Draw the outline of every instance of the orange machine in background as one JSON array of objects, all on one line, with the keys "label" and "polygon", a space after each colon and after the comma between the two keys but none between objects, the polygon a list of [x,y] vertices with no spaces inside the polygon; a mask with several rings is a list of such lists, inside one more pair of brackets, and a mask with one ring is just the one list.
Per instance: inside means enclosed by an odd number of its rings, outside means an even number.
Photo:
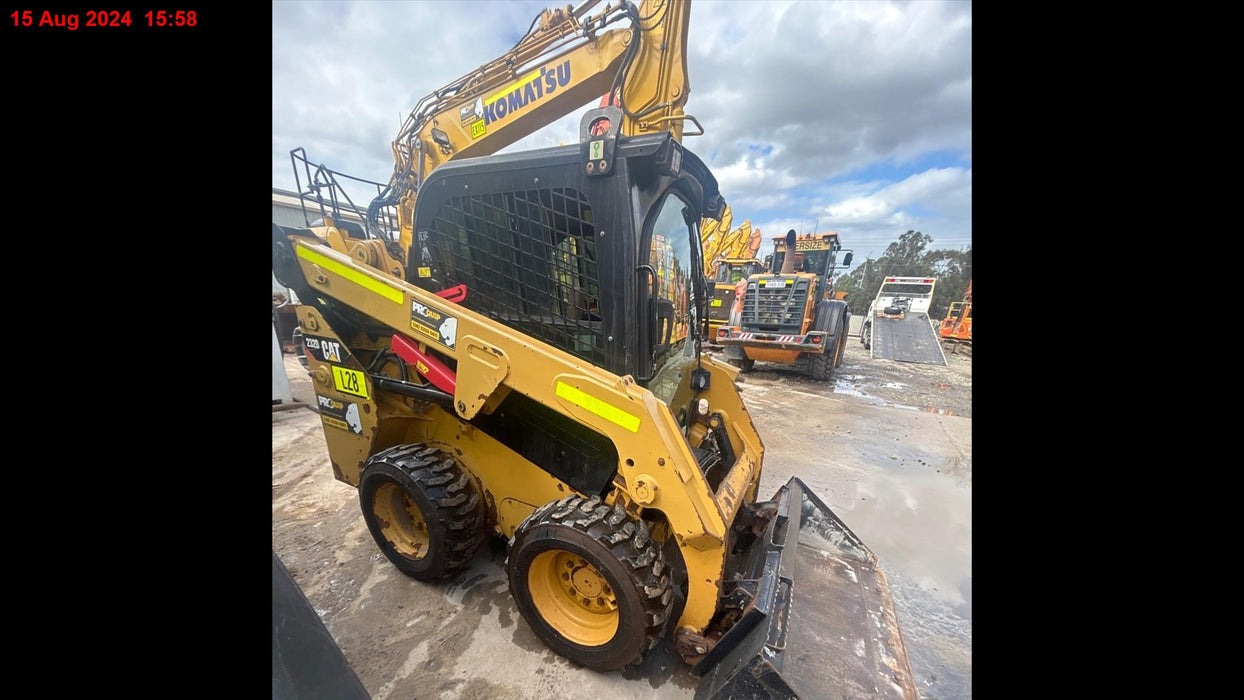
[{"label": "orange machine in background", "polygon": [[972,338],[972,285],[970,280],[968,288],[962,301],[951,303],[946,317],[942,320],[938,335],[946,342],[971,344]]}]

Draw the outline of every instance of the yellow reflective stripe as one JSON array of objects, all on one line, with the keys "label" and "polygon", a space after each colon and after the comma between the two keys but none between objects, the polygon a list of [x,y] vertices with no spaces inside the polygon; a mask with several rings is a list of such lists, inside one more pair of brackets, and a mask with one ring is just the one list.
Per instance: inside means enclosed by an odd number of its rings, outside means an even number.
[{"label": "yellow reflective stripe", "polygon": [[520,90],[528,84],[538,78],[540,74],[539,68],[520,78],[515,82],[503,88],[485,100],[485,104],[490,104],[506,97],[510,93],[517,89]]},{"label": "yellow reflective stripe", "polygon": [[569,401],[575,405],[618,425],[636,434],[640,423],[639,417],[626,412],[612,405],[587,394],[582,391],[559,380],[556,386],[556,395]]},{"label": "yellow reflective stripe", "polygon": [[360,286],[399,304],[403,304],[403,295],[402,291],[351,268],[339,262],[303,246],[297,246],[297,255],[330,271]]}]

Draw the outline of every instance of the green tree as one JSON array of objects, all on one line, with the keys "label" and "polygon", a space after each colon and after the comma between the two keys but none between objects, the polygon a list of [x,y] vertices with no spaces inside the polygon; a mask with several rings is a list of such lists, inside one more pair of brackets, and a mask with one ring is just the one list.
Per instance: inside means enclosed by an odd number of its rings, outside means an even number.
[{"label": "green tree", "polygon": [[915,276],[928,274],[925,250],[928,244],[933,242],[933,238],[918,231],[909,230],[888,246],[881,259],[888,266],[902,269],[887,270],[886,274],[909,276]]},{"label": "green tree", "polygon": [[930,309],[930,316],[939,319],[944,317],[951,303],[962,300],[970,282],[972,273],[971,256],[972,252],[970,245],[965,251],[947,250],[931,251],[927,257],[930,267],[930,274],[938,279]]},{"label": "green tree", "polygon": [[865,313],[880,286],[883,275],[880,270],[880,263],[876,260],[870,258],[861,264],[855,271],[840,276],[837,281],[837,289],[849,292],[846,298],[849,312],[856,315]]}]

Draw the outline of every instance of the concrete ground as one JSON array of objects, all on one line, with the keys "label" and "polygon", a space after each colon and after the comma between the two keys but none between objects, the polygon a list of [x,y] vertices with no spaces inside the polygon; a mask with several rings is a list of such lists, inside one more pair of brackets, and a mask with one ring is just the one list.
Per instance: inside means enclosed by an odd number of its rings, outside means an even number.
[{"label": "concrete ground", "polygon": [[[910,661],[922,698],[971,698],[971,355],[947,355],[947,368],[873,360],[857,341],[852,341],[832,385],[812,381],[783,366],[760,363],[742,379],[742,393],[767,449],[760,492],[767,497],[792,476],[801,477],[875,553],[889,580]],[[591,697],[690,698],[697,682],[667,644],[654,649],[640,666],[611,674],[577,667],[545,648],[519,615],[505,584],[503,540],[481,548],[470,567],[449,582],[430,586],[400,574],[377,549],[361,517],[355,489],[333,479],[319,417],[307,409],[273,412],[273,547],[326,624],[365,687],[374,698],[502,698]],[[308,403],[315,401],[310,382],[294,356],[286,355],[285,364],[295,398]]]}]

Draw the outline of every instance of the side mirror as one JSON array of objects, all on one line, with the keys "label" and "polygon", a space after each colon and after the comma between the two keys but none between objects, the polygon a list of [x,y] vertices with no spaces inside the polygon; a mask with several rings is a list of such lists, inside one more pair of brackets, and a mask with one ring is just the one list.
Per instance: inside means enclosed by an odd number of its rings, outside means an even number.
[{"label": "side mirror", "polygon": [[843,267],[850,267],[853,257],[853,252],[848,252],[845,257],[843,261]]}]

